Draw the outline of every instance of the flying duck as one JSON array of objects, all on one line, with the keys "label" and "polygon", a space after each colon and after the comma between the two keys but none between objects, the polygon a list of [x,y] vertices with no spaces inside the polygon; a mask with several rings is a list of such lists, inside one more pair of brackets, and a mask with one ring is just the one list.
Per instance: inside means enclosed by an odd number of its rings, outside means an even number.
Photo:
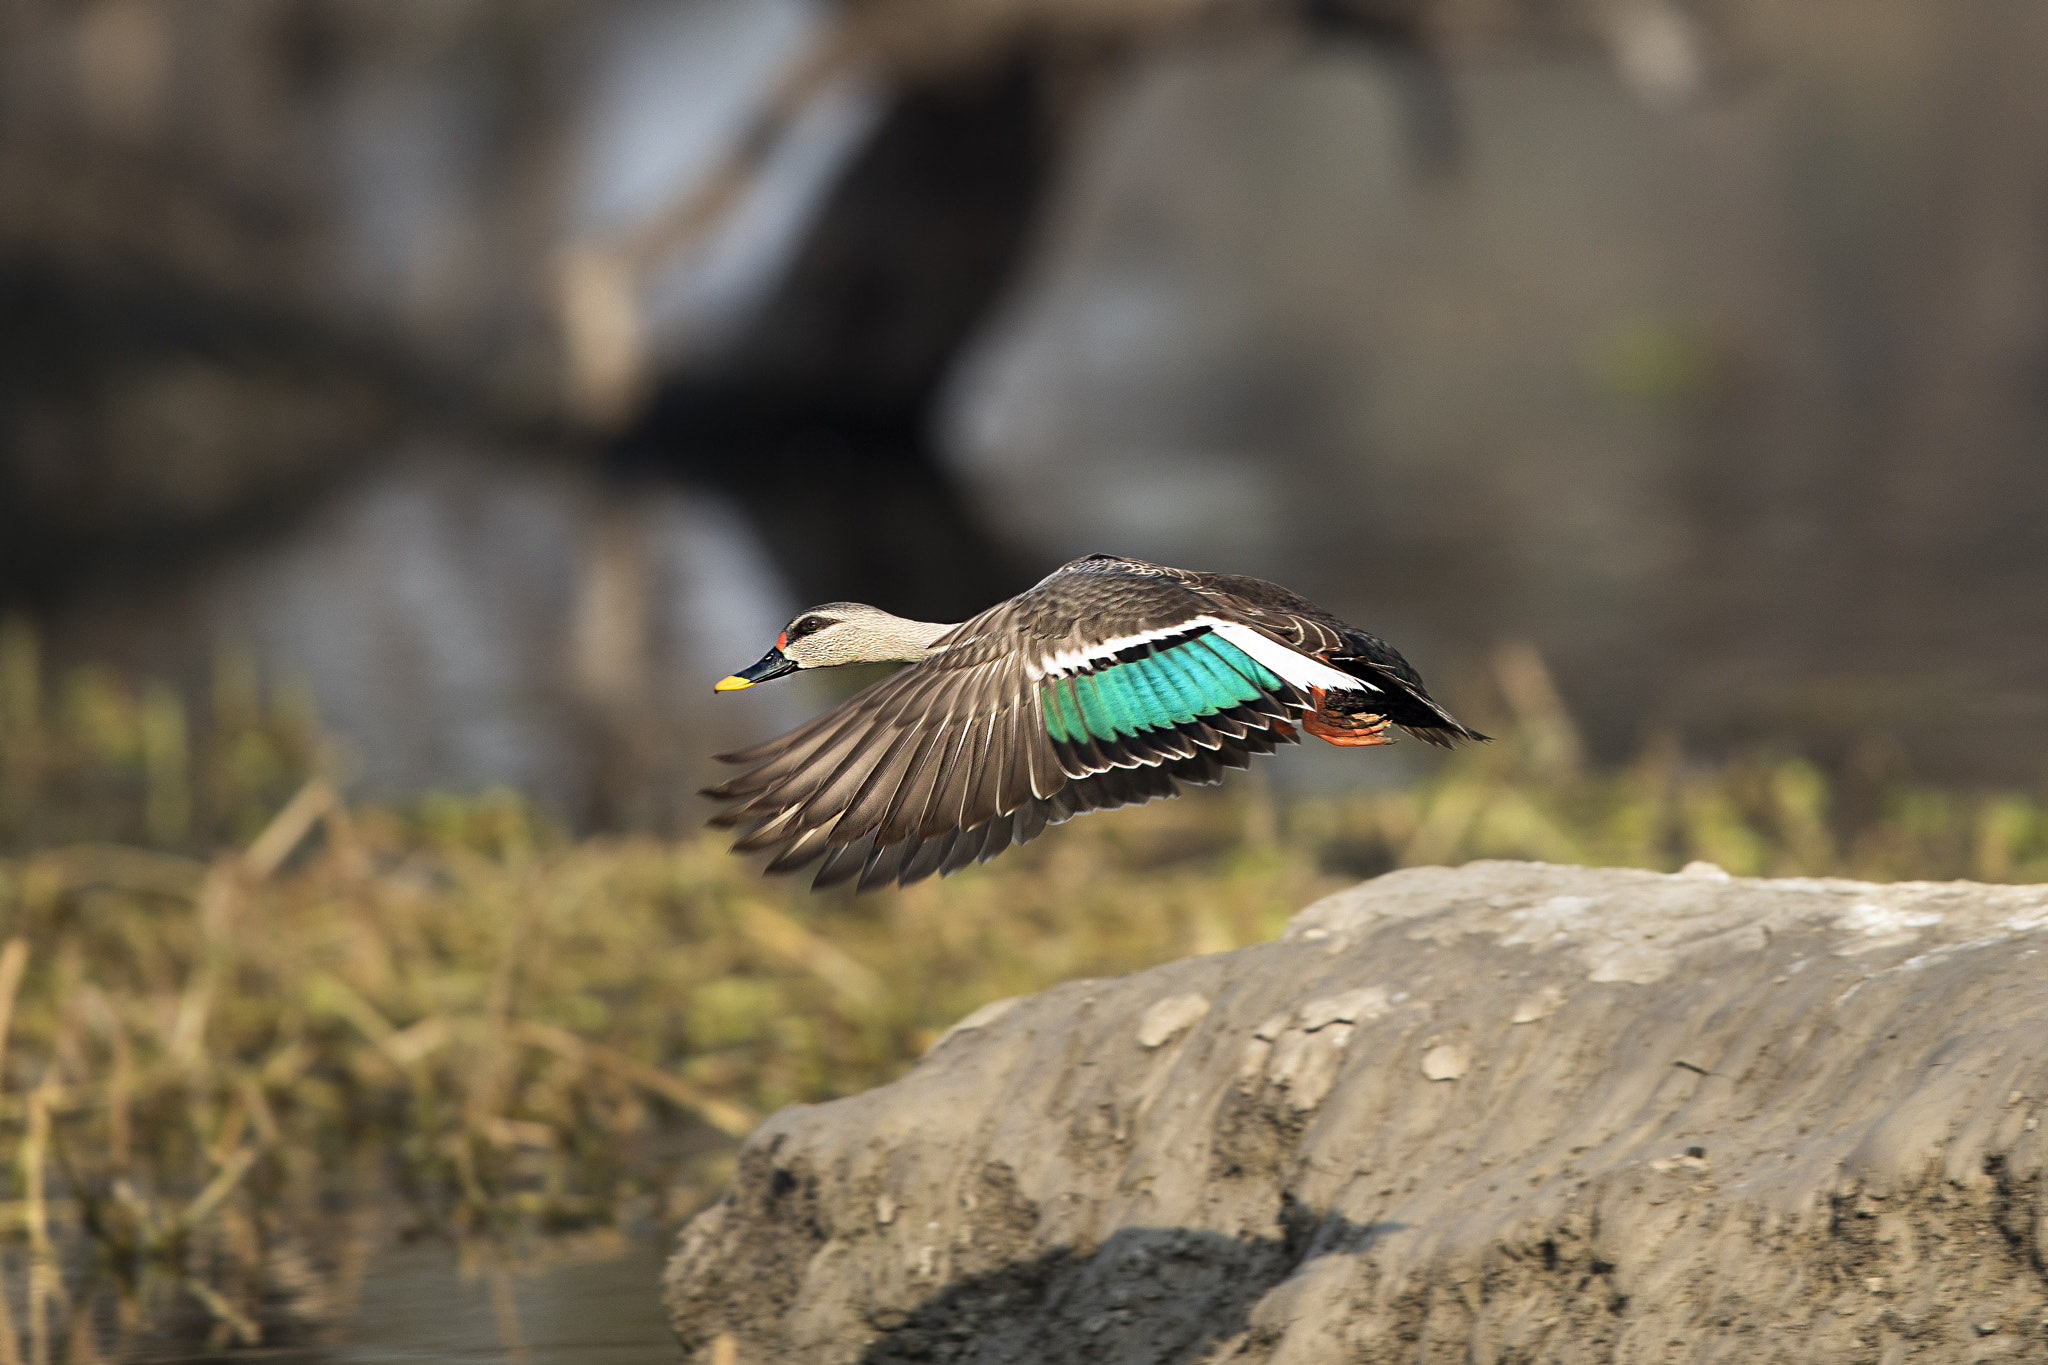
[{"label": "flying duck", "polygon": [[1031,588],[958,625],[910,621],[860,603],[832,602],[800,612],[759,662],[714,684],[718,692],[742,689],[798,670],[898,660],[910,664],[785,735],[717,757],[747,769],[703,794],[730,804],[711,823],[741,829],[733,850],[771,852],[767,872],[789,872],[823,857],[813,886],[907,884],[990,858],[1080,813],[1178,795],[1181,784],[1215,785],[1224,773],[1307,733],[1339,746],[1386,745],[1393,725],[1439,747],[1484,738],[1429,697],[1421,678],[1396,650],[1283,587],[1251,577],[1191,571],[1100,553],[1065,564]]}]

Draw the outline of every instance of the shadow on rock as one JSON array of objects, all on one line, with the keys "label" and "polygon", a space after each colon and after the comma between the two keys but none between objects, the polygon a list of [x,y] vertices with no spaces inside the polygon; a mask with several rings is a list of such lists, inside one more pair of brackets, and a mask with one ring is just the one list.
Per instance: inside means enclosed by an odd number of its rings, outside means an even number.
[{"label": "shadow on rock", "polygon": [[1062,1249],[954,1283],[907,1315],[889,1315],[873,1323],[885,1332],[860,1359],[862,1365],[893,1365],[897,1362],[972,1362],[979,1364],[1169,1365],[1206,1359],[1212,1348],[1248,1332],[1252,1305],[1318,1255],[1363,1252],[1379,1238],[1407,1227],[1400,1223],[1357,1224],[1296,1209],[1283,1219],[1284,1235],[1277,1238],[1234,1237],[1184,1228],[1126,1228],[1114,1233],[1090,1255]]}]

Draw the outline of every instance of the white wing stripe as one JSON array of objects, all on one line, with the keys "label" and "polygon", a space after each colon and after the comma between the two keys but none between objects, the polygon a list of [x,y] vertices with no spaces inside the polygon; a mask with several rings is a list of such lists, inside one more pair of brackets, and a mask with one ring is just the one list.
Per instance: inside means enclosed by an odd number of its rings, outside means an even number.
[{"label": "white wing stripe", "polygon": [[1380,690],[1370,684],[1283,645],[1238,622],[1202,615],[1174,625],[1101,641],[1081,649],[1061,651],[1035,663],[1027,663],[1025,671],[1033,683],[1049,676],[1064,676],[1089,663],[1107,659],[1133,646],[1184,634],[1193,627],[1205,626],[1288,682],[1300,687],[1370,691]]},{"label": "white wing stripe", "polygon": [[1377,691],[1371,684],[1276,642],[1256,631],[1239,623],[1204,617],[1203,622],[1210,625],[1214,632],[1290,683],[1300,687],[1314,686],[1329,689]]},{"label": "white wing stripe", "polygon": [[1171,626],[1105,640],[1080,649],[1061,651],[1035,663],[1026,665],[1026,673],[1034,682],[1048,676],[1063,676],[1090,662],[1107,658],[1136,645],[1185,634],[1192,626],[1209,622],[1211,618],[1199,617]]}]

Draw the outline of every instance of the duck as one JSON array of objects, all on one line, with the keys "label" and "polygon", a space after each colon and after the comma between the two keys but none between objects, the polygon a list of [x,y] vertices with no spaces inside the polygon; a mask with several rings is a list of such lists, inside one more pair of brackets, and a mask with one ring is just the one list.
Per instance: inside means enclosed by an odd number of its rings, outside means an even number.
[{"label": "duck", "polygon": [[912,621],[862,603],[829,602],[796,614],[759,661],[713,684],[719,694],[745,689],[803,670],[899,661],[903,667],[795,729],[716,758],[744,770],[702,793],[725,806],[710,823],[737,831],[735,853],[768,853],[767,873],[788,873],[822,859],[812,886],[910,884],[987,860],[1079,814],[1177,796],[1185,785],[1215,785],[1226,773],[1307,735],[1344,748],[1386,745],[1394,728],[1441,748],[1487,739],[1431,697],[1420,675],[1395,648],[1280,585],[1246,576],[1185,570],[1118,555],[1094,554],[1066,563],[1030,588],[959,624]]}]

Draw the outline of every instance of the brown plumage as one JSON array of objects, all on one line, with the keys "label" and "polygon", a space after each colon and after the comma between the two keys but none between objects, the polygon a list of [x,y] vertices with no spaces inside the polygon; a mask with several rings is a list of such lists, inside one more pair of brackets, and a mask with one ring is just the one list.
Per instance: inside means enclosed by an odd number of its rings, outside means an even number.
[{"label": "brown plumage", "polygon": [[984,860],[1078,814],[1177,795],[1183,783],[1207,785],[1307,731],[1340,744],[1383,744],[1392,725],[1438,746],[1483,738],[1439,706],[1398,651],[1282,587],[1253,578],[1183,570],[1099,554],[1067,564],[1030,589],[957,626],[909,622],[854,603],[830,603],[798,615],[763,661],[718,685],[726,691],[805,667],[899,658],[911,664],[791,732],[719,758],[747,769],[704,793],[730,805],[712,823],[739,829],[735,851],[770,853],[769,872],[788,872],[822,857],[814,885],[908,883]]}]

